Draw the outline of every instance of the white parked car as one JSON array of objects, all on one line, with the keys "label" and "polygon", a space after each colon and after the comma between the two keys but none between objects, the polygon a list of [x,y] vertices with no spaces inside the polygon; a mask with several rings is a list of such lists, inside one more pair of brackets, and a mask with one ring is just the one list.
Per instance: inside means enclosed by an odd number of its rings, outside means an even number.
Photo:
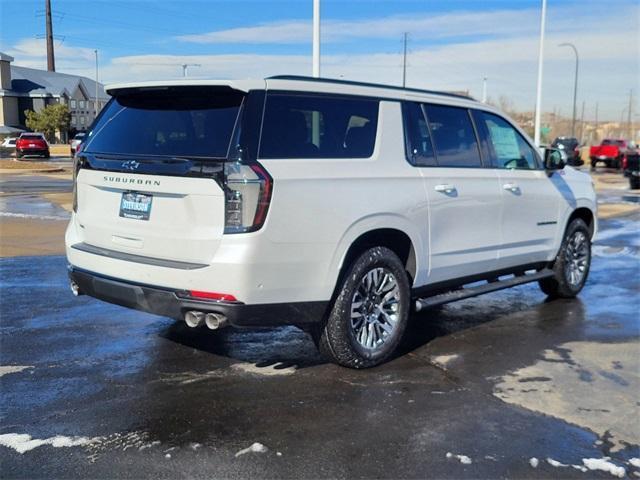
[{"label": "white parked car", "polygon": [[78,132],[73,138],[70,143],[71,157],[75,157],[78,147],[82,142],[87,134],[84,132]]},{"label": "white parked car", "polygon": [[17,137],[6,137],[3,141],[0,146],[7,148],[15,148],[16,146]]},{"label": "white parked car", "polygon": [[123,84],[107,88],[112,98],[76,160],[73,215],[65,236],[72,290],[113,303],[179,319],[194,327],[296,325],[309,331],[324,354],[341,365],[358,368],[376,365],[389,358],[401,341],[410,312],[536,280],[550,297],[573,297],[581,291],[589,273],[592,239],[596,232],[596,196],[589,176],[563,165],[557,150],[546,150],[543,159],[527,135],[499,110],[462,96],[352,82],[284,76],[255,81],[214,81],[192,80]]}]

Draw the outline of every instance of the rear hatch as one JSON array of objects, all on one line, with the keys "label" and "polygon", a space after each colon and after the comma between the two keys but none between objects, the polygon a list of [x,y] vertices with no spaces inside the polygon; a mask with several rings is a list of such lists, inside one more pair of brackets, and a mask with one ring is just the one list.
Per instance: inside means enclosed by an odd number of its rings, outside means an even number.
[{"label": "rear hatch", "polygon": [[21,150],[44,150],[48,148],[46,141],[39,135],[23,135],[17,140],[17,147]]},{"label": "rear hatch", "polygon": [[229,230],[229,213],[226,198],[230,193],[229,165],[238,165],[242,159],[237,155],[239,130],[247,93],[228,87],[164,87],[118,90],[85,137],[75,168],[74,210],[83,247],[97,247],[110,253],[117,252],[142,257],[200,264],[209,264],[224,233]]}]

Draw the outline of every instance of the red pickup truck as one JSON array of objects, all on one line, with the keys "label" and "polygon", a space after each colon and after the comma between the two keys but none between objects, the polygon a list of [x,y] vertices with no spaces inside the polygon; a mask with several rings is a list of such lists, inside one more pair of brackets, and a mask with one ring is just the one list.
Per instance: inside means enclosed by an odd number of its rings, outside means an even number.
[{"label": "red pickup truck", "polygon": [[590,151],[591,168],[595,169],[597,162],[604,162],[607,167],[610,168],[621,169],[622,162],[629,149],[629,145],[627,141],[622,139],[604,139],[599,146],[591,146]]}]

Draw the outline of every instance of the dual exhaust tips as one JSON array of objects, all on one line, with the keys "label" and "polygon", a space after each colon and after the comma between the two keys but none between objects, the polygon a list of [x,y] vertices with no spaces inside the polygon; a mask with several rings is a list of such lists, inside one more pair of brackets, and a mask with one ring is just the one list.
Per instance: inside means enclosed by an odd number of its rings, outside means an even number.
[{"label": "dual exhaust tips", "polygon": [[200,327],[204,323],[209,329],[216,330],[224,327],[228,324],[228,320],[224,315],[216,313],[207,313],[196,311],[187,311],[184,317],[185,322],[189,327],[194,328]]}]

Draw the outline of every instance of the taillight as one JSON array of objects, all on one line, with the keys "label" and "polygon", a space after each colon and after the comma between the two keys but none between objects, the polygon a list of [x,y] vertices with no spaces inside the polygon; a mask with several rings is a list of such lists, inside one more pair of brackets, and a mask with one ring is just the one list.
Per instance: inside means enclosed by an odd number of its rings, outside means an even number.
[{"label": "taillight", "polygon": [[72,204],[73,212],[77,213],[78,206],[77,193],[77,181],[78,173],[82,165],[82,159],[76,156],[73,161],[72,189]]},{"label": "taillight", "polygon": [[625,155],[622,160],[622,169],[627,169],[628,165],[628,159],[626,155]]},{"label": "taillight", "polygon": [[238,162],[229,162],[224,165],[225,211],[225,226],[224,233],[228,234],[235,233],[243,233],[255,231],[261,228],[266,219],[272,192],[273,180],[265,169],[257,163],[245,164]]}]

